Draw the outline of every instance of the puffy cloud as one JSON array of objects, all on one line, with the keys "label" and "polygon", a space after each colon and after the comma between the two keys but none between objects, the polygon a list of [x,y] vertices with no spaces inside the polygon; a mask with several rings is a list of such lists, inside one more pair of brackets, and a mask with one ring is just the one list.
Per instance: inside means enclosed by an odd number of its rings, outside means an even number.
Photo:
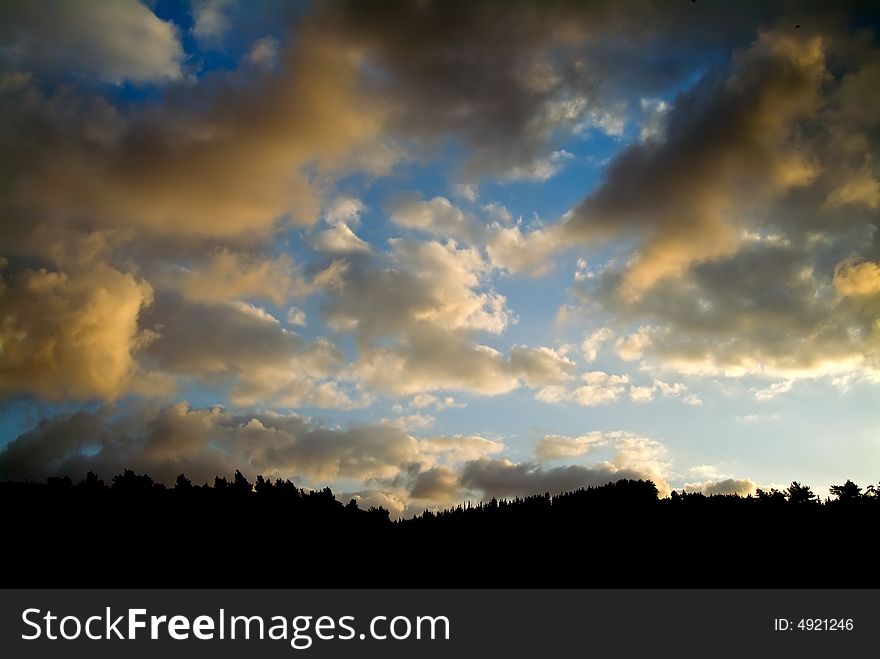
[{"label": "puffy cloud", "polygon": [[746,496],[752,494],[756,491],[757,487],[756,483],[748,478],[742,479],[726,478],[728,479],[713,481],[708,481],[700,483],[688,483],[683,490],[686,492],[700,492],[708,496],[717,495],[733,495]]},{"label": "puffy cloud", "polygon": [[384,418],[380,420],[381,424],[399,428],[405,430],[412,430],[425,429],[431,427],[436,420],[434,417],[423,414],[413,414],[394,418]]},{"label": "puffy cloud", "polygon": [[490,439],[475,435],[450,435],[448,436],[437,436],[419,440],[418,445],[421,454],[427,456],[441,456],[447,461],[459,462],[479,459],[502,451],[506,446],[500,441]]},{"label": "puffy cloud", "polygon": [[295,306],[291,306],[288,310],[286,318],[288,324],[290,325],[305,326],[307,323],[305,311]]},{"label": "puffy cloud", "polygon": [[548,272],[554,265],[550,257],[556,253],[565,245],[564,236],[558,225],[547,227],[537,227],[527,232],[523,232],[520,225],[508,226],[495,224],[492,228],[487,244],[487,251],[493,264],[512,273],[525,273],[537,276]]},{"label": "puffy cloud", "polygon": [[529,180],[537,182],[544,182],[562,171],[565,162],[574,158],[573,154],[564,150],[555,150],[547,158],[540,158],[524,165],[518,165],[502,175],[504,179],[511,180]]},{"label": "puffy cloud", "polygon": [[644,402],[652,400],[654,397],[655,391],[654,387],[646,386],[632,386],[630,389],[630,398],[636,402]]},{"label": "puffy cloud", "polygon": [[419,473],[414,479],[409,494],[412,499],[427,500],[438,503],[447,503],[455,501],[459,495],[458,474],[453,470],[442,465]]},{"label": "puffy cloud", "polygon": [[312,238],[312,244],[315,249],[321,252],[332,255],[343,255],[355,252],[370,252],[370,246],[360,238],[356,234],[347,224],[341,222],[329,228],[320,232]]},{"label": "puffy cloud", "polygon": [[525,382],[531,385],[567,379],[573,363],[560,351],[544,347],[514,346],[509,356],[476,340],[476,332],[499,334],[515,319],[506,307],[506,299],[484,285],[491,268],[476,247],[463,248],[451,241],[445,243],[392,239],[390,255],[350,260],[331,289],[323,309],[328,324],[335,329],[353,331],[358,338],[359,353],[348,372],[349,376],[385,393],[412,395],[437,390],[454,390],[488,394],[505,393]]},{"label": "puffy cloud", "polygon": [[398,198],[392,205],[390,213],[391,221],[400,227],[419,230],[429,233],[465,241],[475,242],[481,238],[485,230],[475,217],[465,213],[455,206],[446,197],[438,196],[426,201],[410,195]]},{"label": "puffy cloud", "polygon": [[[609,2],[518,3],[502,12],[477,4],[451,5],[439,2],[393,4],[369,11],[356,1],[317,6],[315,29],[362,46],[375,76],[371,81],[391,106],[391,122],[398,135],[430,146],[441,136],[452,136],[466,148],[466,161],[459,180],[471,180],[488,174],[515,171],[530,173],[529,164],[547,157],[555,146],[555,138],[596,127],[611,135],[622,131],[624,101],[634,87],[649,96],[692,73],[694,38],[707,45],[710,33],[713,47],[728,47],[752,33],[757,22],[781,14],[783,7],[771,6],[758,17],[746,10],[734,17],[714,6],[696,12],[689,7],[647,1],[625,6]],[[539,173],[546,169],[531,167]]]},{"label": "puffy cloud", "polygon": [[229,18],[223,9],[232,4],[233,0],[192,0],[192,11],[193,23],[192,32],[196,39],[207,45],[215,44],[226,35],[231,26]]},{"label": "puffy cloud", "polygon": [[843,206],[854,204],[862,204],[871,209],[876,209],[880,204],[880,182],[875,178],[871,169],[867,165],[857,172],[851,173],[832,190],[827,199],[827,204],[832,207]]},{"label": "puffy cloud", "polygon": [[5,3],[0,13],[0,37],[5,44],[0,53],[0,63],[28,71],[58,76],[69,72],[116,84],[127,82],[143,83],[179,79],[183,74],[182,67],[185,55],[174,23],[160,20],[147,6],[136,0],[117,0],[111,3],[86,3],[79,5],[62,1],[53,1],[38,7],[32,3],[17,1]]},{"label": "puffy cloud", "polygon": [[608,443],[610,435],[597,431],[574,437],[558,435],[549,435],[544,437],[535,445],[535,456],[542,460],[550,460],[580,456]]},{"label": "puffy cloud", "polygon": [[643,115],[642,125],[640,131],[640,138],[643,142],[652,139],[660,139],[662,136],[666,114],[670,108],[669,104],[661,99],[650,99],[644,98],[640,100],[640,105]]},{"label": "puffy cloud", "polygon": [[454,243],[423,242],[394,239],[392,243],[391,268],[384,268],[380,263],[353,261],[342,278],[340,289],[326,309],[327,322],[339,327],[355,327],[363,339],[385,334],[394,334],[421,326],[449,330],[481,330],[494,333],[503,331],[511,319],[505,307],[506,299],[495,292],[475,292],[488,273],[487,265],[476,248],[460,248]]},{"label": "puffy cloud", "polygon": [[252,67],[268,69],[274,68],[277,64],[281,47],[279,40],[271,36],[266,36],[256,40],[247,54],[245,58],[246,63]]},{"label": "puffy cloud", "polygon": [[[663,278],[684,272],[691,264],[729,255],[737,250],[737,234],[728,217],[742,209],[742,203],[778,197],[792,187],[807,184],[816,176],[815,164],[789,138],[795,120],[816,111],[819,86],[825,75],[823,41],[817,37],[798,39],[786,35],[766,33],[734,63],[734,70],[726,80],[706,79],[693,90],[678,97],[669,116],[664,139],[631,145],[610,164],[606,181],[577,208],[566,227],[570,235],[587,239],[630,231],[643,235],[639,250],[624,271],[619,284],[621,296],[636,300]],[[746,201],[743,197],[744,188],[749,189]]]},{"label": "puffy cloud", "polygon": [[581,345],[581,350],[584,356],[585,360],[589,363],[593,362],[597,358],[599,350],[602,344],[611,339],[613,335],[613,331],[607,327],[601,327],[585,337]]},{"label": "puffy cloud", "polygon": [[508,392],[519,386],[519,380],[502,354],[487,346],[474,343],[462,334],[423,327],[418,329],[392,348],[379,347],[370,349],[359,357],[354,367],[356,375],[370,386],[381,391],[406,395],[435,390],[467,391],[481,394],[492,395]]},{"label": "puffy cloud", "polygon": [[90,226],[112,230],[119,241],[158,236],[182,241],[203,238],[253,244],[270,236],[280,222],[312,223],[319,213],[322,180],[352,168],[370,170],[365,155],[377,146],[384,111],[358,91],[358,54],[329,38],[313,39],[303,34],[287,47],[276,70],[218,72],[193,83],[177,86],[164,103],[152,106],[134,103],[125,109],[89,92],[58,88],[45,93],[31,83],[2,96],[3,113],[8,116],[13,137],[4,138],[3,163],[16,163],[4,205],[18,216],[24,211],[50,225],[74,225],[88,217]]},{"label": "puffy cloud", "polygon": [[583,375],[582,378],[585,384],[575,389],[572,393],[572,399],[579,404],[586,406],[602,405],[615,401],[624,391],[629,381],[628,375],[610,375],[602,371],[593,371]]},{"label": "puffy cloud", "polygon": [[460,482],[463,487],[480,491],[486,498],[524,496],[549,492],[553,494],[585,487],[596,486],[624,478],[652,480],[663,495],[668,494],[670,488],[663,475],[666,464],[655,462],[659,449],[655,447],[639,450],[634,447],[639,440],[633,439],[633,444],[620,450],[616,458],[619,462],[605,462],[593,466],[571,465],[548,468],[532,463],[514,463],[506,459],[483,459],[467,463],[461,470]]},{"label": "puffy cloud", "polygon": [[361,219],[361,214],[367,210],[366,205],[359,199],[352,197],[341,196],[332,200],[328,205],[323,215],[324,222],[333,226],[344,224],[350,226],[359,226]]},{"label": "puffy cloud", "polygon": [[125,468],[145,470],[161,481],[172,482],[178,473],[185,472],[196,481],[210,480],[217,474],[228,474],[238,467],[252,477],[258,472],[273,476],[293,476],[310,478],[318,482],[336,478],[361,479],[396,475],[400,465],[418,457],[416,441],[399,429],[383,426],[366,426],[340,430],[315,426],[302,417],[267,414],[236,416],[219,408],[196,409],[181,403],[165,408],[138,408],[121,417],[110,410],[78,413],[46,420],[8,445],[0,455],[0,469],[6,478],[41,478],[52,473],[78,474],[90,469],[108,476]]},{"label": "puffy cloud", "polygon": [[[752,373],[785,380],[877,370],[877,336],[875,321],[880,315],[876,295],[842,295],[830,276],[836,259],[832,254],[824,272],[813,266],[803,247],[757,241],[728,258],[698,266],[682,280],[661,283],[639,303],[618,308],[625,313],[651,317],[653,324],[617,341],[616,348],[621,357],[687,373],[738,376]],[[837,268],[837,285],[851,291],[865,285],[858,275],[871,273],[869,267],[853,276],[845,265]]]},{"label": "puffy cloud", "polygon": [[414,395],[410,402],[410,406],[418,409],[422,409],[428,407],[433,407],[438,410],[453,408],[458,408],[465,407],[467,403],[458,403],[452,396],[446,396],[442,398],[424,392]]},{"label": "puffy cloud", "polygon": [[114,399],[131,389],[148,393],[152,383],[142,374],[139,378],[134,354],[149,341],[150,336],[138,331],[138,316],[153,301],[153,290],[147,282],[98,262],[85,269],[68,272],[39,269],[5,270],[0,281],[0,347],[0,395],[30,394],[49,399]]},{"label": "puffy cloud", "polygon": [[633,361],[641,358],[652,343],[652,335],[656,333],[655,329],[649,326],[642,326],[636,331],[626,336],[622,336],[617,339],[615,343],[615,351],[620,358],[627,361]]},{"label": "puffy cloud", "polygon": [[880,264],[871,261],[854,259],[847,259],[837,265],[834,272],[833,285],[842,296],[866,296],[880,294]]},{"label": "puffy cloud", "polygon": [[273,405],[284,408],[303,406],[346,408],[361,406],[368,401],[363,398],[356,399],[340,383],[332,379],[340,370],[341,354],[335,346],[324,338],[308,342],[283,327],[279,321],[263,309],[243,302],[208,304],[193,303],[170,293],[157,294],[155,305],[142,317],[145,330],[152,340],[141,352],[141,361],[151,369],[198,382],[214,388],[229,387],[229,399],[236,405]]},{"label": "puffy cloud", "polygon": [[[878,120],[865,109],[874,106],[872,89],[880,79],[880,54],[872,41],[846,35],[830,24],[818,32],[796,33],[783,29],[765,34],[733,60],[730,74],[709,76],[673,101],[664,113],[664,134],[627,148],[611,165],[606,181],[582,203],[566,226],[586,239],[610,237],[621,253],[605,271],[577,282],[571,293],[587,308],[593,301],[612,313],[621,326],[641,326],[615,343],[619,357],[640,361],[643,368],[658,368],[696,374],[759,375],[781,379],[820,377],[873,379],[878,367],[880,336],[876,322],[880,315],[872,278],[877,261],[876,214],[871,204]],[[600,217],[600,207],[615,211],[607,219]],[[636,239],[635,251],[626,254],[631,237]],[[840,64],[826,71],[825,58]]]},{"label": "puffy cloud", "polygon": [[442,438],[417,440],[398,428],[389,425],[355,426],[345,430],[321,427],[300,416],[259,413],[237,415],[219,408],[199,409],[180,403],[165,407],[141,406],[125,410],[124,415],[111,408],[48,418],[0,451],[0,469],[6,478],[41,478],[50,473],[79,473],[91,468],[108,475],[127,467],[146,470],[162,481],[171,482],[183,470],[196,480],[212,479],[215,474],[227,474],[236,468],[271,475],[300,475],[319,482],[337,478],[366,479],[393,477],[410,462],[429,464],[438,458],[467,459],[500,450],[500,444],[479,438]]},{"label": "puffy cloud", "polygon": [[510,362],[512,370],[521,375],[529,386],[538,387],[571,379],[571,374],[575,367],[574,361],[564,355],[564,351],[545,347],[532,348],[525,346],[514,346],[510,352]]},{"label": "puffy cloud", "polygon": [[293,296],[300,296],[308,291],[308,286],[297,273],[291,258],[285,255],[271,258],[234,252],[228,249],[221,249],[210,256],[203,266],[184,270],[178,274],[170,284],[188,298],[197,302],[212,303],[249,298],[259,298],[282,304]]}]

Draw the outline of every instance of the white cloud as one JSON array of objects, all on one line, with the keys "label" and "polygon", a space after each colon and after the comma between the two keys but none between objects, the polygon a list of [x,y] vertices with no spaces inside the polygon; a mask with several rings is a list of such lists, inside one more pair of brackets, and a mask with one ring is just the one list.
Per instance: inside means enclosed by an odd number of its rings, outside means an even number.
[{"label": "white cloud", "polygon": [[485,232],[484,227],[471,215],[465,213],[454,205],[446,197],[438,196],[426,201],[415,197],[410,196],[399,199],[392,205],[390,219],[397,225],[404,228],[418,230],[437,235],[472,242],[480,240]]},{"label": "white cloud", "polygon": [[793,380],[786,380],[774,383],[764,388],[755,391],[754,394],[755,399],[761,401],[769,400],[778,396],[789,392],[792,388],[794,383]]},{"label": "white cloud", "polygon": [[599,431],[595,431],[575,437],[559,435],[548,435],[539,440],[535,448],[535,456],[541,460],[551,460],[584,455],[598,447],[604,446],[617,437],[617,433],[607,434]]},{"label": "white cloud", "polygon": [[192,11],[193,23],[192,32],[196,39],[204,45],[215,45],[227,34],[231,27],[231,21],[224,11],[232,4],[232,0],[192,0]]},{"label": "white cloud", "polygon": [[493,264],[512,273],[525,273],[535,276],[545,274],[555,265],[550,257],[566,247],[558,225],[553,225],[547,228],[538,227],[526,232],[522,231],[520,224],[510,226],[495,224],[491,228],[487,244],[487,251]]},{"label": "white cloud", "polygon": [[595,406],[607,404],[616,401],[624,392],[629,381],[629,375],[611,375],[603,371],[593,371],[581,376],[585,384],[575,389],[571,396],[574,401],[583,406]]},{"label": "white cloud", "polygon": [[351,197],[341,196],[335,198],[328,204],[323,216],[324,221],[331,226],[337,226],[341,224],[349,226],[358,226],[361,221],[361,215],[368,209],[361,200]]},{"label": "white cloud", "polygon": [[542,182],[546,181],[562,171],[566,162],[574,158],[573,154],[565,150],[555,150],[549,157],[536,159],[527,164],[515,166],[504,174],[503,178],[513,181],[520,180],[528,180],[538,182]]},{"label": "white cloud", "polygon": [[593,362],[597,358],[599,350],[604,343],[612,338],[613,332],[609,327],[603,327],[596,330],[589,335],[585,337],[581,345],[581,350],[584,356],[585,360],[589,363]]},{"label": "white cloud", "polygon": [[305,311],[295,306],[291,306],[288,310],[286,318],[288,324],[292,325],[303,326],[307,325],[306,315]]},{"label": "white cloud", "polygon": [[370,252],[370,246],[364,241],[345,223],[338,223],[330,228],[320,232],[312,238],[312,246],[318,251],[333,255],[342,255],[357,252]]}]

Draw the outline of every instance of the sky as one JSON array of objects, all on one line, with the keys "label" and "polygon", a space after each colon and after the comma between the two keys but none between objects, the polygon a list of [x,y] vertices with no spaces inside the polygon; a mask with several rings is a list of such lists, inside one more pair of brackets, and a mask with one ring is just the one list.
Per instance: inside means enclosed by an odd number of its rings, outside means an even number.
[{"label": "sky", "polygon": [[624,478],[650,478],[664,496],[675,490],[747,494],[801,480],[820,492],[849,478],[864,485],[880,480],[880,165],[880,52],[872,3],[712,2],[241,2],[233,0],[58,2],[4,2],[0,15],[0,479],[80,478],[90,469],[106,479],[128,467],[171,485],[180,472],[201,483],[235,471],[283,478],[405,515],[466,501],[563,491]]}]

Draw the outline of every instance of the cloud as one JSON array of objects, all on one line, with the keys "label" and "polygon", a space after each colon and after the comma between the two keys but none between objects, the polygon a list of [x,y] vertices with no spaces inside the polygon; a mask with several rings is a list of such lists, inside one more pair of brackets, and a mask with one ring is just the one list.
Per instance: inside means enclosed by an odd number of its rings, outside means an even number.
[{"label": "cloud", "polygon": [[332,226],[337,226],[341,224],[349,226],[358,226],[361,221],[361,216],[367,209],[366,205],[360,200],[353,197],[341,196],[331,200],[323,214],[323,218],[326,223]]},{"label": "cloud", "polygon": [[566,227],[571,236],[588,240],[629,230],[643,236],[637,253],[624,270],[619,284],[621,296],[637,300],[663,278],[678,274],[694,264],[734,253],[737,248],[737,233],[728,218],[742,207],[744,187],[748,189],[747,203],[778,197],[789,189],[809,183],[816,175],[815,164],[789,140],[794,121],[817,110],[819,85],[824,78],[824,44],[818,37],[798,39],[782,34],[763,33],[749,49],[735,60],[733,72],[724,80],[709,77],[674,101],[663,140],[630,145],[610,164],[605,182],[578,206]]},{"label": "cloud", "polygon": [[162,21],[146,6],[136,0],[117,0],[105,5],[90,2],[78,5],[68,2],[51,2],[40,7],[28,2],[8,2],[0,12],[0,35],[5,46],[0,52],[0,63],[26,71],[56,76],[69,72],[116,84],[126,82],[149,83],[180,79],[183,74],[184,53],[176,26],[171,21]]},{"label": "cloud", "polygon": [[601,485],[618,479],[633,476],[628,472],[622,475],[611,467],[603,466],[592,468],[576,465],[546,469],[536,464],[524,463],[516,464],[506,459],[496,460],[485,459],[466,464],[461,473],[461,482],[463,486],[479,490],[487,498],[526,496],[547,492],[559,493],[585,487]]},{"label": "cloud", "polygon": [[307,323],[305,311],[295,306],[291,306],[288,310],[286,318],[288,325],[305,326]]},{"label": "cloud", "polygon": [[308,286],[297,273],[291,257],[285,255],[269,258],[259,255],[238,253],[227,249],[220,249],[210,256],[203,265],[181,271],[170,284],[190,300],[205,303],[213,303],[240,299],[255,298],[272,301],[276,304],[282,304],[293,296],[303,296],[308,290]]},{"label": "cloud", "polygon": [[340,430],[315,426],[302,417],[270,414],[234,415],[219,408],[198,409],[180,403],[162,408],[141,407],[119,417],[108,410],[63,415],[46,420],[8,445],[0,455],[0,469],[6,478],[41,478],[51,473],[80,474],[91,468],[105,477],[128,468],[146,471],[162,482],[171,483],[178,473],[185,472],[196,481],[212,480],[215,474],[228,474],[238,467],[252,478],[258,473],[272,476],[309,478],[319,482],[340,478],[361,479],[392,476],[398,473],[399,465],[418,458],[416,441],[401,430],[385,426],[366,426]]},{"label": "cloud", "polygon": [[350,260],[323,306],[326,321],[334,330],[354,332],[360,350],[347,375],[372,389],[391,394],[413,395],[437,390],[464,391],[492,395],[511,391],[524,382],[531,384],[566,379],[572,364],[561,352],[545,347],[515,346],[508,356],[476,339],[476,333],[500,334],[516,319],[506,307],[506,299],[485,284],[492,269],[477,247],[460,247],[453,241],[441,242],[391,239],[389,254]]},{"label": "cloud", "polygon": [[390,221],[403,228],[413,229],[458,240],[473,242],[480,240],[486,230],[475,217],[456,208],[446,197],[438,196],[426,201],[420,199],[416,196],[408,195],[399,198],[392,203],[390,211]]},{"label": "cloud", "polygon": [[834,287],[840,295],[851,297],[856,296],[868,296],[880,294],[880,264],[871,261],[855,259],[847,259],[838,264],[835,268],[833,280]]},{"label": "cloud", "polygon": [[613,335],[612,328],[604,327],[596,330],[584,338],[581,346],[581,350],[586,361],[590,363],[596,360],[601,345],[611,339]]},{"label": "cloud", "polygon": [[266,36],[258,39],[253,43],[245,58],[246,63],[252,67],[268,69],[274,68],[277,64],[281,48],[279,40],[271,36]]},{"label": "cloud", "polygon": [[684,489],[685,492],[700,492],[708,496],[719,495],[733,495],[746,496],[755,493],[757,486],[755,482],[748,478],[740,479],[729,478],[724,480],[712,481],[708,481],[701,483],[687,483]]},{"label": "cloud", "polygon": [[755,391],[754,395],[756,400],[762,401],[771,399],[788,392],[791,390],[794,383],[790,380],[783,381],[777,382],[763,388]]},{"label": "cloud", "polygon": [[574,437],[558,435],[548,435],[539,440],[535,448],[535,456],[541,460],[551,460],[584,455],[598,447],[605,446],[609,441],[609,436],[599,431],[595,431],[581,436]]},{"label": "cloud", "polygon": [[471,202],[476,202],[478,195],[478,186],[473,183],[458,183],[453,186],[454,195]]},{"label": "cloud", "polygon": [[[126,468],[148,473],[160,482],[172,485],[178,473],[186,473],[194,482],[212,482],[215,475],[229,475],[237,468],[252,480],[258,473],[273,478],[293,478],[297,484],[319,486],[331,481],[355,481],[376,486],[350,495],[366,505],[386,505],[380,501],[396,501],[391,510],[401,512],[408,505],[409,497],[438,504],[459,500],[456,489],[457,467],[464,460],[480,460],[505,448],[502,443],[476,436],[444,436],[416,439],[400,428],[386,424],[330,428],[297,415],[266,412],[231,412],[218,407],[196,409],[183,402],[165,406],[139,404],[116,408],[108,407],[48,417],[0,450],[0,480],[41,480],[48,475],[61,474],[76,478],[91,469],[106,479]],[[400,482],[387,488],[381,483]]]},{"label": "cloud", "polygon": [[149,343],[150,336],[138,330],[138,315],[153,302],[153,290],[147,282],[99,262],[84,269],[71,272],[27,269],[13,270],[8,267],[0,270],[0,314],[4,318],[0,331],[0,395],[29,394],[52,400],[74,399],[87,400],[92,399],[113,400],[130,389],[150,393],[150,378],[139,374],[134,354]]},{"label": "cloud", "polygon": [[380,424],[386,425],[406,430],[416,430],[429,428],[435,423],[436,419],[431,416],[423,414],[410,414],[412,415],[401,416],[394,418],[384,418],[380,420]]},{"label": "cloud", "polygon": [[466,403],[458,403],[452,396],[446,396],[442,398],[426,393],[418,393],[410,400],[410,406],[419,409],[430,407],[434,407],[437,411],[445,409],[466,407]]},{"label": "cloud", "polygon": [[332,255],[343,255],[355,252],[370,252],[370,246],[355,234],[347,224],[340,222],[330,228],[320,232],[312,239],[312,247],[320,252]]},{"label": "cloud", "polygon": [[545,347],[532,348],[519,345],[513,347],[510,352],[510,359],[511,369],[522,376],[528,385],[534,387],[544,386],[552,383],[569,380],[575,368],[574,362],[565,355],[564,351]]},{"label": "cloud", "polygon": [[421,454],[427,456],[442,456],[446,461],[457,462],[479,459],[502,451],[505,447],[503,442],[474,435],[449,435],[420,439],[418,443]]},{"label": "cloud", "polygon": [[459,497],[458,473],[447,467],[439,466],[419,473],[413,481],[409,494],[412,499],[423,500],[428,500],[435,503],[449,503],[454,501]]},{"label": "cloud", "polygon": [[4,143],[3,164],[16,163],[5,205],[20,214],[24,209],[43,224],[76,226],[85,216],[92,229],[103,229],[122,241],[173,237],[178,242],[206,239],[251,244],[270,237],[280,223],[311,224],[319,214],[324,179],[351,169],[370,171],[368,152],[378,146],[384,111],[359,93],[357,54],[330,39],[314,40],[304,34],[286,47],[277,70],[217,72],[191,83],[177,85],[164,103],[119,105],[84,88],[58,88],[43,92],[37,84],[27,84],[2,98],[3,112],[10,117],[10,128],[19,138]]},{"label": "cloud", "polygon": [[[810,377],[874,379],[878,364],[880,306],[871,281],[879,256],[870,192],[878,121],[865,110],[870,88],[880,80],[880,54],[873,42],[848,35],[830,23],[822,31],[796,32],[783,28],[761,34],[752,46],[735,56],[727,73],[712,74],[674,100],[664,114],[664,133],[625,149],[610,166],[606,180],[580,206],[565,225],[585,240],[608,238],[615,253],[614,265],[593,277],[578,281],[570,294],[585,308],[597,302],[621,324],[640,328],[617,339],[615,346],[620,358],[639,361],[642,368],[734,377],[750,374],[785,380]],[[840,63],[832,72],[826,68],[825,59]]]},{"label": "cloud", "polygon": [[193,21],[192,33],[198,41],[206,45],[217,44],[227,33],[231,27],[229,18],[223,10],[232,4],[232,0],[193,0],[191,4]]},{"label": "cloud", "polygon": [[506,298],[490,291],[476,291],[490,271],[477,248],[460,248],[453,242],[442,243],[392,239],[389,268],[372,261],[353,261],[343,277],[340,290],[325,310],[328,322],[338,327],[356,327],[359,334],[366,339],[385,334],[393,334],[422,326],[448,330],[480,330],[496,334],[502,332],[510,321],[510,313],[505,309]]},{"label": "cloud", "polygon": [[486,176],[512,171],[541,178],[549,170],[539,162],[550,158],[558,139],[596,127],[608,134],[620,134],[624,125],[626,101],[634,87],[648,97],[685,78],[696,69],[692,54],[696,43],[717,48],[729,47],[753,33],[756,24],[783,13],[784,7],[771,6],[759,16],[747,10],[734,17],[714,6],[695,12],[693,8],[642,1],[625,7],[613,2],[561,2],[549,7],[539,2],[520,2],[501,13],[477,4],[447,6],[434,2],[385,6],[368,12],[356,1],[317,6],[313,26],[321,32],[361,46],[375,76],[370,81],[392,108],[390,121],[400,138],[428,147],[451,135],[465,150],[465,160],[457,180],[467,183]]},{"label": "cloud", "polygon": [[[581,385],[564,384],[547,384],[537,392],[536,399],[542,402],[554,404],[569,402],[574,402],[584,406],[600,406],[615,402],[628,392],[630,399],[635,402],[645,402],[653,400],[658,393],[665,398],[679,398],[687,389],[683,383],[668,383],[655,378],[649,386],[632,383],[629,375],[625,374],[619,375],[609,374],[604,371],[591,371],[581,375]],[[688,404],[702,404],[701,400],[695,397],[688,399]]]},{"label": "cloud", "polygon": [[140,353],[141,362],[150,369],[218,390],[227,386],[230,401],[237,405],[273,405],[283,408],[306,406],[347,409],[364,405],[368,401],[334,379],[341,367],[342,356],[338,349],[326,339],[305,340],[283,327],[279,321],[263,309],[243,302],[204,304],[188,301],[172,293],[163,292],[141,322],[152,341]]},{"label": "cloud", "polygon": [[536,182],[544,182],[561,172],[564,167],[564,163],[574,158],[573,154],[564,150],[555,150],[548,157],[536,159],[531,162],[524,165],[517,165],[502,175],[504,179],[513,181],[520,180],[528,180]]},{"label": "cloud", "polygon": [[427,326],[417,329],[392,348],[378,347],[370,349],[360,355],[354,366],[355,375],[374,389],[395,394],[409,395],[436,390],[465,391],[487,395],[496,395],[516,389],[520,383],[515,373],[511,371],[509,363],[500,352],[484,345],[476,344],[460,333],[434,329]]},{"label": "cloud", "polygon": [[632,386],[630,389],[630,398],[636,402],[644,402],[652,400],[654,398],[655,390],[653,387],[647,386]]},{"label": "cloud", "polygon": [[525,273],[535,276],[547,273],[554,266],[551,257],[564,247],[564,237],[557,224],[546,228],[538,227],[524,233],[520,225],[508,226],[497,224],[493,226],[487,242],[487,252],[493,264],[512,273]]}]

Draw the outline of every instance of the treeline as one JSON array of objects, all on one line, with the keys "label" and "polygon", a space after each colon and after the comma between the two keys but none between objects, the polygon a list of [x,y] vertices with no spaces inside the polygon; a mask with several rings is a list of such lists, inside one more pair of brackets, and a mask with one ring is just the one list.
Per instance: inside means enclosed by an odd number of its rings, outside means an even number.
[{"label": "treeline", "polygon": [[[500,511],[515,511],[536,508],[563,508],[567,510],[580,505],[632,505],[659,501],[669,505],[762,505],[766,504],[825,505],[859,503],[880,504],[880,483],[863,488],[849,479],[844,484],[829,486],[830,495],[823,502],[810,486],[794,481],[785,489],[756,490],[755,494],[705,494],[700,491],[673,491],[668,499],[662,500],[655,485],[651,481],[622,479],[604,485],[585,488],[553,495],[549,493],[509,499],[493,499],[475,504],[467,503],[435,512],[428,510],[410,520],[398,520],[399,525],[420,519],[427,520],[457,516],[465,512],[478,515]],[[300,488],[288,479],[278,478],[274,481],[259,474],[253,484],[237,469],[232,480],[216,475],[212,486],[206,482],[201,486],[193,483],[185,474],[180,474],[171,488],[154,481],[148,474],[137,474],[129,469],[121,474],[115,475],[108,485],[91,471],[75,485],[69,476],[47,478],[46,485],[49,491],[92,492],[108,491],[113,494],[132,495],[160,495],[170,491],[176,495],[191,494],[204,497],[249,494],[267,495],[284,498],[292,505],[312,506],[330,511],[342,507],[329,486],[319,490]],[[389,511],[380,507],[370,507],[366,511],[377,518],[390,519]],[[27,483],[5,483],[6,488],[18,488],[23,495],[37,484]],[[358,508],[357,500],[351,499],[344,508],[352,511]]]},{"label": "treeline", "polygon": [[287,480],[259,477],[252,483],[239,472],[230,480],[218,476],[212,484],[195,485],[182,474],[171,488],[154,482],[150,477],[127,470],[106,483],[91,472],[76,484],[69,478],[50,478],[46,484],[0,483],[0,503],[3,511],[7,586],[200,586],[393,587],[618,586],[733,587],[880,586],[873,533],[880,518],[880,486],[861,487],[850,481],[830,488],[831,496],[821,501],[808,486],[795,482],[782,491],[773,489],[746,496],[675,492],[661,499],[653,482],[642,480],[624,480],[571,492],[469,503],[396,521],[382,508],[361,509],[355,500],[339,502],[330,489],[306,490]]}]

